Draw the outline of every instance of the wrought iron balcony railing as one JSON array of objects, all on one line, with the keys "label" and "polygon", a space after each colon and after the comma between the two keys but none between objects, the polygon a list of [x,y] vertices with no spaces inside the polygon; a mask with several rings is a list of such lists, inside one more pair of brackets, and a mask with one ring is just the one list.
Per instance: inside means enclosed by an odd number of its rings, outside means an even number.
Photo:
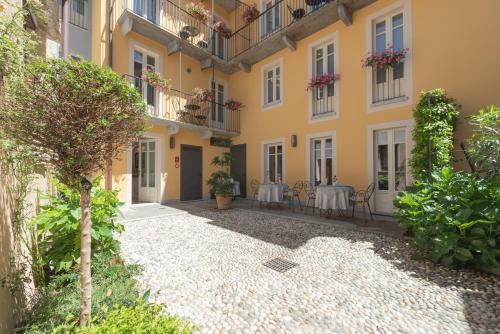
[{"label": "wrought iron balcony railing", "polygon": [[329,0],[279,0],[273,5],[268,7],[253,21],[234,32],[228,40],[228,61],[236,57],[246,51],[260,44],[270,37],[295,23],[299,22],[303,18],[320,9],[331,1]]},{"label": "wrought iron balcony railing", "polygon": [[148,112],[152,117],[169,121],[172,121],[223,132],[236,134],[240,132],[240,112],[235,110],[231,110],[227,108],[221,103],[213,101],[201,101],[191,94],[174,89],[169,89],[166,93],[155,90],[154,87],[140,78],[129,75],[123,75],[131,84],[137,88],[143,97],[146,104]]},{"label": "wrought iron balcony railing", "polygon": [[404,63],[402,62],[395,67],[391,67],[379,69],[375,68],[373,69],[372,88],[372,104],[383,103],[406,97],[404,75]]},{"label": "wrought iron balcony railing", "polygon": [[317,117],[335,114],[334,98],[334,83],[324,86],[320,87],[316,87],[312,89],[312,116]]}]

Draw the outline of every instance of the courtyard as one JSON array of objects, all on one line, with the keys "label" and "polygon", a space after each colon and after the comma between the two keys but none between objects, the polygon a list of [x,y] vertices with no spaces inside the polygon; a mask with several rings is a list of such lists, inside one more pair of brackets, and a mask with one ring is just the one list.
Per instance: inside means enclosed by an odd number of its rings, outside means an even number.
[{"label": "courtyard", "polygon": [[[126,230],[120,237],[122,255],[126,262],[144,265],[144,271],[139,278],[140,290],[151,292],[151,301],[167,304],[169,312],[179,315],[197,326],[200,333],[500,333],[500,284],[495,276],[471,271],[449,269],[413,259],[406,239],[381,233],[377,233],[335,220],[321,221],[288,215],[280,210],[263,210],[244,208],[216,211],[204,202],[194,202],[170,207],[145,207],[127,212],[122,218]],[[263,264],[277,258],[287,261],[292,267],[282,273]]]}]

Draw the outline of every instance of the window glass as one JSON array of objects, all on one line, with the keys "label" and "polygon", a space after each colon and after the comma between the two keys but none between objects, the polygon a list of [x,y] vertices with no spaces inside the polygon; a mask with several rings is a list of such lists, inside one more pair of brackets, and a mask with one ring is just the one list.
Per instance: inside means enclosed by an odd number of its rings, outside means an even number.
[{"label": "window glass", "polygon": [[275,69],[276,73],[276,88],[275,86],[276,94],[276,101],[280,101],[280,68],[278,67]]},{"label": "window glass", "polygon": [[403,32],[403,14],[398,14],[392,18],[392,40],[393,50],[400,50],[404,49]]},{"label": "window glass", "polygon": [[148,160],[149,168],[149,187],[155,187],[155,152],[153,151],[154,152],[149,152],[149,162]]},{"label": "window glass", "polygon": [[377,23],[375,27],[376,34],[375,47],[375,51],[378,53],[383,53],[386,48],[386,23],[387,22],[384,21]]}]

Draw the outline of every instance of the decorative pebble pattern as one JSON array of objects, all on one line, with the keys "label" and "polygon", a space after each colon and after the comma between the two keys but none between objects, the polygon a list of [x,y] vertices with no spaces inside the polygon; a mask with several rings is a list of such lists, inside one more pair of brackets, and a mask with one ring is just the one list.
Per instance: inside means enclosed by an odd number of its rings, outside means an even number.
[{"label": "decorative pebble pattern", "polygon": [[[253,211],[237,209],[222,211],[200,208],[193,204],[186,212],[125,222],[125,231],[120,237],[123,257],[130,263],[138,263],[144,265],[144,272],[140,279],[140,290],[150,290],[153,301],[167,304],[171,313],[175,313],[197,325],[200,333],[470,333],[500,333],[500,284],[497,276],[467,271],[457,271],[423,262],[413,260],[406,241],[383,235],[340,228],[330,224],[311,223]],[[281,274],[267,267],[262,263],[277,257],[295,262],[299,265]]]}]

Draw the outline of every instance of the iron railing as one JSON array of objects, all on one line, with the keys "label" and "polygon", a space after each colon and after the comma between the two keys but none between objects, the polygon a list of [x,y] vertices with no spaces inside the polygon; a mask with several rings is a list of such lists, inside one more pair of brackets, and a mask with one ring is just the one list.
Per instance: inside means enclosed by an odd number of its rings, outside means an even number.
[{"label": "iron railing", "polygon": [[228,61],[236,57],[246,51],[258,45],[270,37],[291,25],[297,22],[304,17],[320,9],[331,0],[280,0],[264,11],[253,21],[234,32],[228,40]]},{"label": "iron railing", "polygon": [[334,104],[334,83],[320,87],[316,87],[312,89],[312,117],[319,116],[330,115],[335,113]]},{"label": "iron railing", "polygon": [[373,79],[372,88],[373,86],[372,97],[372,103],[381,103],[396,99],[405,97],[404,76],[404,63],[402,62],[394,67],[383,68],[381,69],[373,68]]},{"label": "iron railing", "polygon": [[149,84],[140,78],[129,75],[122,76],[127,79],[131,84],[137,88],[143,97],[146,104],[148,112],[151,116],[168,120],[204,127],[211,129],[234,133],[240,133],[240,112],[236,110],[231,110],[227,108],[221,103],[213,101],[201,101],[192,94],[184,92],[174,89],[170,89],[166,92],[160,92],[156,90]]}]

